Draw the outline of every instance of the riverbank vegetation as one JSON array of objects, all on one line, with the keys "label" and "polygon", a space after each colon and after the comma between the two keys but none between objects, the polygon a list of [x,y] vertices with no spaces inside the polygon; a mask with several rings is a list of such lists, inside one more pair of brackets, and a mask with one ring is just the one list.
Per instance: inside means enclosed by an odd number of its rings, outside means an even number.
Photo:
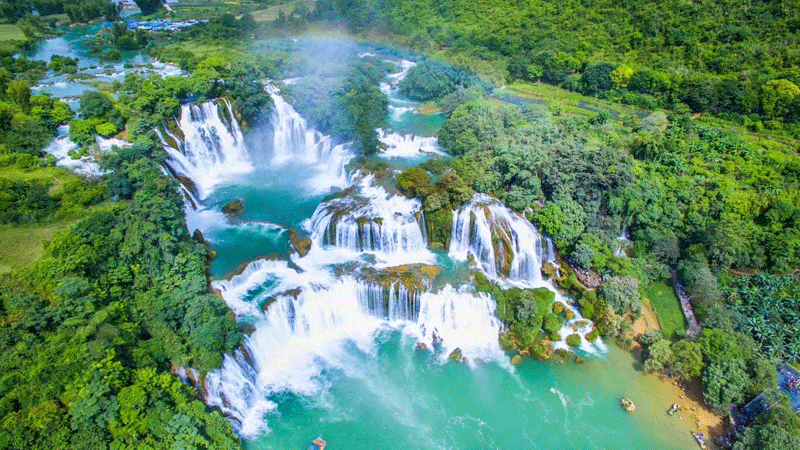
[{"label": "riverbank vegetation", "polygon": [[[65,104],[45,96],[33,96],[24,75],[34,68],[23,58],[7,58],[0,69],[11,75],[0,104],[6,118],[0,157],[0,217],[5,224],[0,234],[15,241],[3,247],[0,304],[0,418],[0,447],[12,449],[49,448],[125,448],[143,444],[153,448],[239,448],[240,442],[220,413],[210,410],[198,400],[196,391],[171,374],[186,365],[197,369],[198,375],[220,366],[222,356],[241,342],[241,332],[223,301],[208,291],[209,252],[204,243],[192,238],[186,229],[182,200],[175,180],[162,174],[163,149],[151,125],[163,120],[155,106],[170,107],[164,96],[125,97],[120,90],[120,102],[103,93],[87,92],[80,101],[80,118],[72,120],[76,142],[94,142],[94,134],[110,135],[132,125],[146,123],[129,134],[134,145],[106,153],[99,162],[106,175],[94,180],[83,180],[66,169],[52,167],[53,159],[41,152],[59,125],[66,123],[75,113]],[[216,83],[198,81],[224,77],[226,85],[213,95],[229,93],[247,116],[247,104],[260,111],[265,107],[245,92],[236,92],[238,83],[252,83],[245,70],[232,70],[228,64],[205,63],[194,77],[175,81],[186,99],[194,86],[204,86],[196,95],[206,94]],[[130,77],[128,86],[138,92],[163,92],[164,79]],[[29,248],[21,255],[19,244]]]}]

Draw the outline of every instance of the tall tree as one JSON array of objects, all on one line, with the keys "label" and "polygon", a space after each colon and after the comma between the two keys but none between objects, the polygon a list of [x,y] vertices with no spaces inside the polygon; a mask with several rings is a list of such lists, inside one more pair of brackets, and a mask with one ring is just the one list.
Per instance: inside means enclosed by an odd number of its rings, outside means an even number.
[{"label": "tall tree", "polygon": [[135,0],[135,2],[140,9],[143,15],[149,15],[154,13],[161,8],[162,8],[163,4],[162,0]]}]

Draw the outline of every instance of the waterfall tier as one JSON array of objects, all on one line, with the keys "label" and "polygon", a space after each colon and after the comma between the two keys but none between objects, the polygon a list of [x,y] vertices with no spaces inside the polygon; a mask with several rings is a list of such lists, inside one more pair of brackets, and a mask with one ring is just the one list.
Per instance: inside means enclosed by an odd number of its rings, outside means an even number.
[{"label": "waterfall tier", "polygon": [[385,149],[380,152],[380,156],[391,158],[411,158],[425,154],[447,155],[438,147],[438,139],[434,137],[425,137],[408,134],[402,134],[379,128],[377,130],[379,140],[384,144]]},{"label": "waterfall tier", "polygon": [[241,129],[234,116],[231,104],[224,98],[195,105],[183,105],[178,123],[181,137],[167,129],[158,133],[169,156],[167,163],[174,172],[191,180],[201,200],[206,198],[219,183],[233,176],[250,172],[253,168],[244,141]]},{"label": "waterfall tier", "polygon": [[358,253],[365,252],[374,253],[396,265],[411,262],[424,262],[430,260],[431,254],[427,249],[424,219],[419,200],[389,194],[382,187],[373,185],[374,179],[370,176],[363,179],[358,188],[358,193],[333,199],[319,205],[312,217],[310,226],[314,245],[337,247]]},{"label": "waterfall tier", "polygon": [[476,193],[471,202],[453,213],[452,226],[449,255],[453,259],[465,261],[472,256],[482,271],[488,276],[495,278],[505,277],[512,280],[540,285],[542,280],[541,273],[542,259],[539,233],[530,222],[501,204],[496,200],[486,195]]},{"label": "waterfall tier", "polygon": [[[439,348],[442,361],[457,346],[468,360],[503,359],[497,340],[500,324],[493,314],[496,305],[489,296],[476,294],[468,287],[457,290],[448,285],[438,292],[411,293],[400,281],[387,286],[360,281],[350,276],[335,277],[321,270],[313,273],[299,272],[280,261],[259,261],[252,264],[241,274],[229,280],[214,283],[228,303],[239,314],[249,314],[255,321],[255,331],[245,339],[243,346],[231,355],[226,355],[222,369],[206,375],[204,387],[207,403],[218,408],[236,420],[238,431],[248,437],[264,430],[263,415],[276,407],[268,398],[273,394],[289,391],[306,396],[321,389],[318,376],[326,370],[347,368],[346,354],[354,346],[363,352],[373,353],[375,332],[391,323],[403,329],[431,348]],[[261,298],[273,294],[274,299],[264,311],[246,306],[248,299]],[[296,288],[292,294],[274,294],[293,284]]]},{"label": "waterfall tier", "polygon": [[269,85],[267,89],[273,100],[274,107],[270,122],[272,127],[272,164],[279,165],[291,161],[312,164],[324,164],[330,168],[328,175],[338,178],[345,178],[344,166],[351,156],[348,145],[342,144],[336,144],[332,138],[323,134],[309,126],[308,122],[287,102],[279,94],[276,87]]}]

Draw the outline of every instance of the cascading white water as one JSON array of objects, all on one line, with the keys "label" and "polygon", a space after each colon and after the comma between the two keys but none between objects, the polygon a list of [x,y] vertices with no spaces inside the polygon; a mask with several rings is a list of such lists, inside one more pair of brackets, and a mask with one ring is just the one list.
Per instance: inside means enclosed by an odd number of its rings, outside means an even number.
[{"label": "cascading white water", "polygon": [[614,256],[617,257],[628,258],[626,251],[631,245],[629,230],[627,228],[622,230],[621,234],[616,238],[617,246],[614,251]]},{"label": "cascading white water", "polygon": [[488,360],[505,361],[505,356],[499,346],[498,337],[502,324],[495,316],[496,303],[488,294],[475,294],[471,286],[464,286],[459,289],[446,285],[440,292],[425,292],[420,297],[420,310],[417,322],[417,339],[430,347],[441,344],[443,351],[439,354],[445,358],[454,348],[460,348],[464,357],[470,360]]},{"label": "cascading white water", "polygon": [[438,144],[438,139],[434,137],[424,137],[411,134],[402,134],[379,128],[377,128],[378,137],[385,147],[378,155],[389,158],[411,158],[425,154],[430,155],[435,155],[446,156],[446,153],[442,152]]},{"label": "cascading white water", "polygon": [[470,203],[453,213],[451,238],[449,256],[457,260],[466,261],[471,254],[483,272],[494,278],[504,278],[541,285],[541,256],[538,251],[540,239],[539,233],[531,223],[501,204],[495,199],[483,194],[476,194]]},{"label": "cascading white water", "polygon": [[[485,295],[476,295],[468,286],[457,290],[447,285],[440,292],[412,295],[399,285],[383,286],[361,282],[349,276],[336,277],[321,267],[314,269],[307,265],[304,273],[292,269],[283,261],[257,261],[231,280],[214,283],[230,306],[240,315],[244,314],[255,318],[255,331],[246,338],[242,349],[226,356],[222,368],[205,376],[206,403],[217,407],[236,420],[239,432],[247,437],[257,434],[266,427],[263,415],[276,407],[269,399],[271,395],[286,391],[308,396],[321,388],[318,377],[326,369],[344,369],[348,345],[354,344],[365,353],[372,353],[375,333],[381,328],[392,324],[415,336],[431,348],[440,347],[442,361],[457,346],[469,361],[503,359],[504,355],[496,339],[501,325],[493,314],[495,307],[493,300]],[[274,300],[264,312],[253,306],[268,297]],[[290,285],[295,288],[293,293],[286,293]]]},{"label": "cascading white water", "polygon": [[398,120],[403,115],[416,109],[417,103],[403,98],[399,94],[399,82],[406,78],[410,69],[417,65],[417,63],[404,59],[398,63],[400,71],[392,74],[387,75],[386,80],[380,84],[380,90],[386,95],[389,100],[388,108],[391,116],[394,120]]},{"label": "cascading white water", "polygon": [[546,257],[545,261],[555,268],[557,276],[560,276],[560,265],[557,260],[556,255],[555,245],[553,241],[550,237],[545,236],[544,242],[542,250]]},{"label": "cascading white water", "polygon": [[69,139],[69,125],[58,126],[56,138],[44,149],[45,152],[53,155],[56,159],[56,166],[71,168],[75,173],[89,177],[97,177],[102,176],[103,172],[91,156],[86,156],[76,159],[71,158],[70,151],[77,149],[78,146]]},{"label": "cascading white water", "polygon": [[395,282],[387,286],[380,284],[362,284],[359,290],[359,302],[364,310],[373,316],[385,319],[391,322],[404,321],[416,321],[419,315],[420,304],[419,293],[411,292],[400,282]]},{"label": "cascading white water", "polygon": [[465,261],[471,256],[476,262],[479,269],[489,277],[504,284],[510,284],[525,287],[544,287],[554,292],[556,301],[561,303],[574,314],[573,318],[567,321],[559,332],[561,340],[553,343],[555,348],[570,349],[565,340],[571,334],[578,334],[581,338],[580,348],[587,352],[608,351],[600,338],[591,343],[585,338],[592,330],[594,324],[583,318],[571,299],[559,292],[551,281],[542,279],[541,270],[543,257],[555,262],[555,249],[550,239],[546,239],[547,251],[543,252],[541,238],[535,227],[527,220],[504,206],[495,199],[483,194],[476,194],[470,203],[453,213],[452,229],[449,256],[454,259]]},{"label": "cascading white water", "polygon": [[319,245],[336,247],[358,253],[365,252],[375,253],[382,260],[396,265],[411,262],[422,262],[431,260],[432,255],[428,250],[421,205],[418,200],[389,194],[382,187],[373,185],[374,177],[368,176],[363,178],[358,187],[358,194],[330,200],[319,205],[311,219],[310,226],[313,242]]},{"label": "cascading white water", "polygon": [[182,139],[167,130],[167,138],[159,132],[163,145],[170,158],[167,163],[176,173],[191,179],[201,200],[205,199],[220,182],[228,180],[233,176],[250,172],[253,168],[244,141],[241,129],[234,117],[231,103],[224,99],[215,100],[196,105],[182,105],[181,114],[178,124],[184,138]]},{"label": "cascading white water", "polygon": [[327,188],[333,186],[343,188],[349,184],[345,166],[353,156],[348,144],[336,144],[332,138],[321,133],[308,125],[307,121],[288,103],[280,96],[277,88],[271,85],[267,85],[267,90],[271,96],[274,104],[270,122],[272,129],[272,155],[271,164],[279,165],[291,162],[316,165],[320,170],[322,179],[316,183]]}]

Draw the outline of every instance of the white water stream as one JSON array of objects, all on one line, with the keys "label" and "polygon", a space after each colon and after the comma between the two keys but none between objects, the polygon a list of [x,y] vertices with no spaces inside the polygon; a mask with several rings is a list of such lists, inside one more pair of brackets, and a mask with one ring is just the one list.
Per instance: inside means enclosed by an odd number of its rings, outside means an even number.
[{"label": "white water stream", "polygon": [[[506,354],[499,348],[498,337],[502,325],[495,315],[495,303],[489,295],[476,293],[471,285],[454,286],[447,284],[434,290],[428,281],[411,293],[403,283],[372,280],[358,275],[362,268],[385,271],[411,264],[435,264],[437,258],[427,247],[426,229],[420,201],[387,192],[372,176],[345,173],[344,166],[351,156],[347,145],[334,145],[332,140],[312,129],[273,88],[269,89],[276,107],[269,124],[272,140],[257,152],[247,147],[227,101],[183,107],[179,125],[183,139],[171,133],[161,137],[170,155],[170,168],[194,181],[198,195],[191,203],[200,204],[219,186],[235,183],[242,174],[255,170],[260,155],[269,154],[271,167],[301,163],[314,167],[318,176],[310,182],[318,189],[352,186],[338,197],[320,203],[305,225],[312,243],[305,257],[295,253],[287,260],[258,260],[249,264],[239,275],[212,283],[239,318],[254,327],[241,348],[226,357],[222,368],[205,376],[203,386],[208,404],[218,407],[234,420],[241,435],[254,436],[267,429],[267,413],[276,409],[275,396],[287,392],[307,396],[322,389],[326,370],[347,371],[348,352],[354,347],[367,354],[375,354],[375,334],[388,328],[400,330],[428,349],[438,361],[445,361],[456,347],[470,365],[493,360],[512,370]],[[455,260],[475,259],[479,270],[503,284],[554,289],[541,275],[542,255],[539,233],[528,221],[486,195],[476,195],[472,202],[453,214],[453,233],[448,256]],[[231,225],[218,210],[202,208],[189,214],[190,225],[204,228],[248,225]],[[398,141],[397,148],[419,145],[436,152],[435,139],[383,134],[383,141]],[[579,314],[562,330],[562,339],[576,331],[583,336],[591,330],[591,324],[578,326]],[[599,344],[582,343],[585,351],[596,351]],[[557,299],[567,304],[568,300],[557,294]]]}]

